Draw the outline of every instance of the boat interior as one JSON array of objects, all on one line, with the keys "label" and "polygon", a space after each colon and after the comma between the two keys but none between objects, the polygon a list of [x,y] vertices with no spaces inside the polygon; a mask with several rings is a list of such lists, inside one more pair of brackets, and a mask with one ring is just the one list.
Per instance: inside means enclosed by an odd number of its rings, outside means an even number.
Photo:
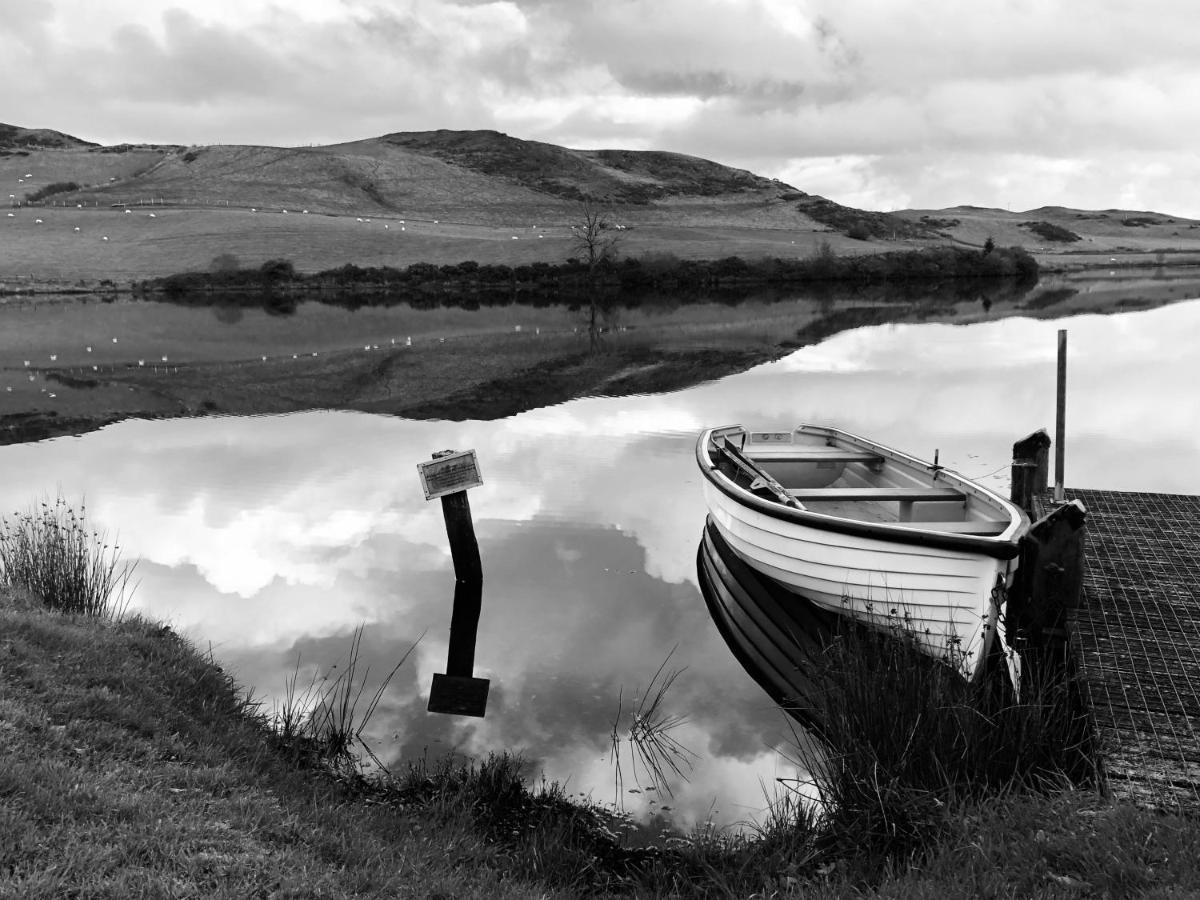
[{"label": "boat interior", "polygon": [[994,535],[1003,532],[1011,522],[1006,509],[975,487],[956,478],[945,478],[941,467],[922,463],[881,448],[867,449],[842,442],[822,428],[810,431],[803,427],[792,432],[748,432],[739,428],[714,430],[710,444],[711,457],[716,468],[741,487],[762,498],[795,508],[858,521],[905,526],[948,533]]}]

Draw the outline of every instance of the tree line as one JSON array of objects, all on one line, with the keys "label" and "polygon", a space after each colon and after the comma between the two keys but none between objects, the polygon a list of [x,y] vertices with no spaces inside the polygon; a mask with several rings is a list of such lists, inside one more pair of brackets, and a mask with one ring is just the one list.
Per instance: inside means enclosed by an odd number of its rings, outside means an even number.
[{"label": "tree line", "polygon": [[509,293],[585,299],[597,290],[607,293],[652,289],[664,291],[710,290],[744,286],[789,287],[830,281],[857,284],[942,281],[948,279],[1011,279],[1030,283],[1037,280],[1038,263],[1020,247],[990,249],[985,253],[956,247],[939,247],[869,255],[837,256],[825,244],[817,254],[799,259],[725,257],[713,260],[682,259],[668,253],[624,258],[574,259],[559,263],[537,262],[515,266],[468,261],[452,264],[415,263],[406,267],[367,267],[350,264],[313,273],[301,273],[289,259],[274,259],[257,266],[241,266],[229,255],[218,257],[208,271],[183,272],[139,283],[139,293],[180,297],[190,294],[257,292],[299,293],[329,291],[394,291],[431,296]]}]

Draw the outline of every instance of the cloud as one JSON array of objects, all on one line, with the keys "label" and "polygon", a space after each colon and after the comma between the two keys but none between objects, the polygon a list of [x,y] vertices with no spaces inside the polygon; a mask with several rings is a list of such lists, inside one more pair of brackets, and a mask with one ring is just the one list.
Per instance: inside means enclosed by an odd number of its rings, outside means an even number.
[{"label": "cloud", "polygon": [[[1089,5],[1086,16],[1067,4],[1017,0],[967,8],[951,0],[904,4],[872,0],[627,0],[599,3],[412,0],[385,5],[360,0],[315,0],[285,5],[262,0],[218,0],[196,7],[166,6],[149,15],[141,2],[57,0],[23,8],[1,24],[0,79],[22,86],[5,113],[14,123],[47,126],[110,143],[133,140],[182,143],[327,143],[428,128],[489,128],[569,146],[675,150],[774,176],[842,202],[885,208],[901,200],[923,208],[965,203],[990,206],[1059,204],[1099,208],[1122,205],[1200,215],[1200,201],[1179,192],[1178,185],[1200,180],[1200,163],[1184,149],[1200,139],[1200,110],[1188,93],[1200,72],[1200,29],[1192,28],[1187,4],[1162,0],[1133,5],[1108,0]],[[1025,186],[1046,193],[1026,201],[1011,198]]]}]

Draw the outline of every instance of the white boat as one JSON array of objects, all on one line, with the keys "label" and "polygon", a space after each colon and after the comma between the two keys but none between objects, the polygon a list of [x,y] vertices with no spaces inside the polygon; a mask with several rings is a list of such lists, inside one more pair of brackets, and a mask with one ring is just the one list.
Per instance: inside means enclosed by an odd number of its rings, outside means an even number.
[{"label": "white boat", "polygon": [[731,550],[757,572],[817,606],[876,627],[908,630],[925,653],[951,661],[967,678],[979,677],[997,632],[1005,595],[1017,568],[1020,540],[1030,526],[1025,512],[1002,496],[949,470],[835,428],[804,424],[789,432],[755,432],[736,425],[704,431],[695,448],[711,519]]}]

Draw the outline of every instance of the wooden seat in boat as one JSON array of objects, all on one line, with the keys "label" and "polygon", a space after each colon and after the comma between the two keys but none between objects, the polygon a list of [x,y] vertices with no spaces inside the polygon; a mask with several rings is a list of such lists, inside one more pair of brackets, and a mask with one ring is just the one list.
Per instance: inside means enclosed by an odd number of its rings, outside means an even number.
[{"label": "wooden seat in boat", "polygon": [[790,449],[784,453],[750,453],[751,458],[760,463],[830,462],[864,462],[879,464],[883,463],[883,457],[866,451],[845,450],[837,448]]},{"label": "wooden seat in boat", "polygon": [[965,501],[965,493],[951,488],[913,488],[835,487],[833,488],[811,488],[789,489],[788,494],[803,501],[829,500],[898,501],[904,502],[923,501]]}]

